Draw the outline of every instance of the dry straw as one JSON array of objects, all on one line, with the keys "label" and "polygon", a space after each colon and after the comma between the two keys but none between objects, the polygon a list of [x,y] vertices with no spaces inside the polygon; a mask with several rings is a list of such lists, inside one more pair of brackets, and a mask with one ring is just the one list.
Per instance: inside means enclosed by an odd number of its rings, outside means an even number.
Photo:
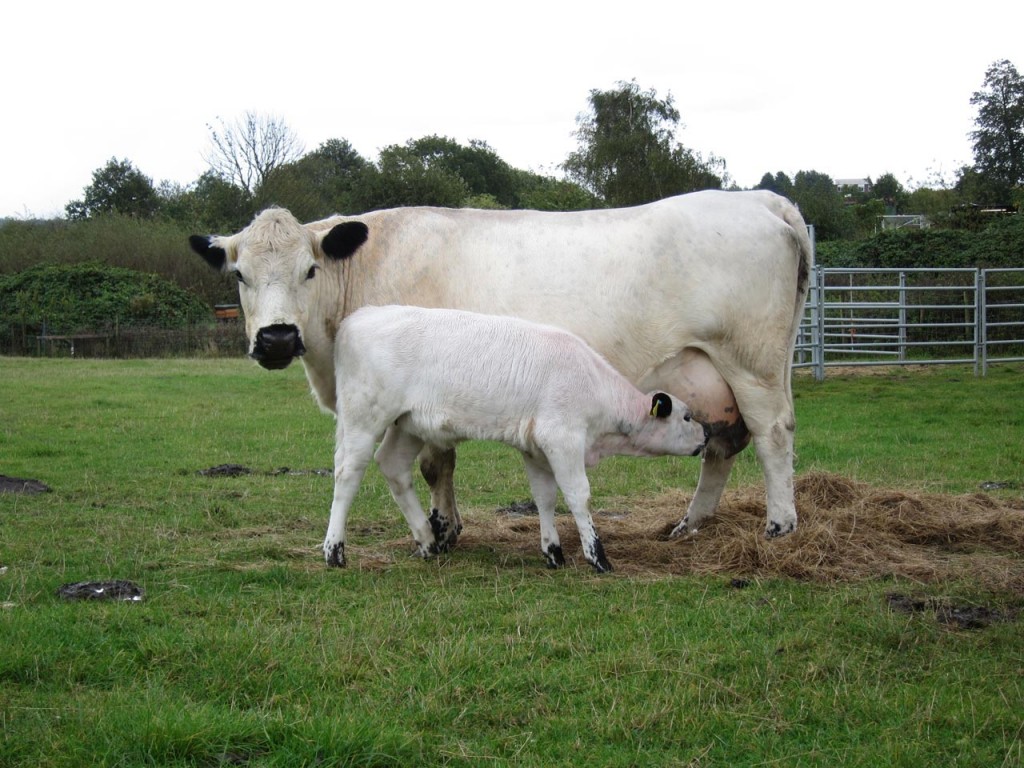
[{"label": "dry straw", "polygon": [[[670,540],[668,534],[684,512],[690,497],[680,491],[628,501],[628,508],[596,511],[595,521],[609,557],[619,574],[653,577],[690,574],[719,574],[737,577],[783,577],[828,582],[899,576],[926,583],[966,578],[985,588],[1024,592],[1024,499],[1003,500],[981,493],[954,496],[875,488],[837,475],[816,472],[797,477],[795,487],[800,524],[795,534],[771,541],[764,538],[765,507],[763,487],[753,486],[725,493],[717,513],[696,535]],[[521,514],[521,504],[511,511],[468,510],[457,550],[484,548],[528,559],[539,558],[539,535],[536,517]],[[578,539],[570,516],[558,515],[558,528],[567,555],[578,555]],[[580,557],[574,558],[578,567],[587,567]]]}]

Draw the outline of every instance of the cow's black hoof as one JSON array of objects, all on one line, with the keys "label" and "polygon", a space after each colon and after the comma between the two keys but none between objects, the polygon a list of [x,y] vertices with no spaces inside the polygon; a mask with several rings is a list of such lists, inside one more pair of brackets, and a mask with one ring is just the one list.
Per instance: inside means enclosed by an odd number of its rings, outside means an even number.
[{"label": "cow's black hoof", "polygon": [[770,521],[766,527],[765,534],[766,538],[771,539],[777,538],[788,535],[794,531],[796,527],[795,522],[784,526],[784,525],[774,521]]}]

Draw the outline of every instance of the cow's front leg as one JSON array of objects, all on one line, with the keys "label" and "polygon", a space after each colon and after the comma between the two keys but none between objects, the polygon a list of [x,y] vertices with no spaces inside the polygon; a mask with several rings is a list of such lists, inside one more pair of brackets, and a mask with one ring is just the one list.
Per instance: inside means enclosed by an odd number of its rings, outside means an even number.
[{"label": "cow's front leg", "polygon": [[346,563],[345,548],[347,516],[366,469],[373,455],[375,440],[373,435],[360,434],[350,429],[343,432],[339,419],[338,433],[339,437],[335,453],[334,492],[327,532],[323,546],[325,561],[329,567],[344,567]]},{"label": "cow's front leg", "polygon": [[670,538],[695,533],[705,519],[713,515],[719,503],[735,460],[735,455],[725,458],[715,454],[710,445],[702,460],[697,488],[684,517],[670,533]]},{"label": "cow's front leg", "polygon": [[420,470],[429,487],[431,508],[429,519],[439,551],[445,552],[454,546],[462,529],[461,519],[457,509],[454,487],[454,475],[456,456],[454,449],[445,449],[426,444],[420,454]]}]

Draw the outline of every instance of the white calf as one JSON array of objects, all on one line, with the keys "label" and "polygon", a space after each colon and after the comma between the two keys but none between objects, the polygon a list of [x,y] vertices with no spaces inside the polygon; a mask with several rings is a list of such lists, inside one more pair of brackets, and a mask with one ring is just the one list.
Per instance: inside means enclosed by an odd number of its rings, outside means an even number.
[{"label": "white calf", "polygon": [[388,306],[360,308],[342,323],[336,342],[337,426],[334,499],[323,551],[328,565],[343,566],[347,514],[370,459],[374,456],[412,531],[422,556],[438,552],[438,541],[413,489],[412,464],[425,443],[447,449],[466,439],[498,440],[521,450],[540,519],[542,553],[553,568],[565,563],[554,521],[555,500],[559,487],[574,517],[586,559],[599,571],[612,570],[590,517],[587,469],[608,455],[698,455],[707,441],[706,431],[682,401],[662,392],[644,394],[578,337],[566,331],[510,317],[499,317],[454,310]]}]

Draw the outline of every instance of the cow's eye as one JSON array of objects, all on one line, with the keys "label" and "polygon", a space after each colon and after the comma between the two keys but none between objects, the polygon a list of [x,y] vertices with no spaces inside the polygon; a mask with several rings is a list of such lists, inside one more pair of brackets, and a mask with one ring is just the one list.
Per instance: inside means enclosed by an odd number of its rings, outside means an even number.
[{"label": "cow's eye", "polygon": [[234,274],[236,279],[240,284],[244,285],[248,285],[244,277],[241,272],[237,271]]},{"label": "cow's eye", "polygon": [[318,265],[314,265],[309,268],[305,279],[310,280],[315,277],[319,267]]}]

